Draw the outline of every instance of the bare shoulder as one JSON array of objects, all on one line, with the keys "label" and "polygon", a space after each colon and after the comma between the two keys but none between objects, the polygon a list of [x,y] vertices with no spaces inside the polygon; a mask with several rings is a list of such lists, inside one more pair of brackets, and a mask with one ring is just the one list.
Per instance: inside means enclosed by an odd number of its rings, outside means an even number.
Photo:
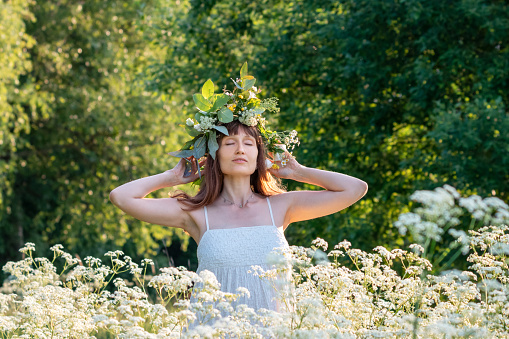
[{"label": "bare shoulder", "polygon": [[313,219],[332,214],[347,208],[361,198],[366,193],[356,190],[334,191],[325,190],[309,191],[304,190],[302,191],[295,191],[283,193],[270,198],[281,212],[285,214],[285,224]]},{"label": "bare shoulder", "polygon": [[279,225],[283,225],[285,231],[291,221],[287,217],[288,213],[288,209],[291,207],[294,195],[294,192],[283,192],[269,197],[270,202],[272,209],[274,213],[275,222]]}]

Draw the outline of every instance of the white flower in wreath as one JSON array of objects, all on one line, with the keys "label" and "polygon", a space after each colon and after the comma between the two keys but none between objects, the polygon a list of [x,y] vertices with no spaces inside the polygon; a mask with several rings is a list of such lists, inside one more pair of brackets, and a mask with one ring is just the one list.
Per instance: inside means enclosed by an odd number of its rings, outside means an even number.
[{"label": "white flower in wreath", "polygon": [[255,98],[257,98],[256,95],[256,93],[252,91],[249,91],[249,95],[248,100]]},{"label": "white flower in wreath", "polygon": [[[274,156],[274,160],[277,161],[282,161],[286,159],[286,158],[284,153],[275,153]],[[287,145],[281,144],[277,144],[276,147],[279,148],[285,152],[287,151],[286,146]],[[283,166],[285,166],[284,164]],[[285,163],[286,165],[286,162]]]}]

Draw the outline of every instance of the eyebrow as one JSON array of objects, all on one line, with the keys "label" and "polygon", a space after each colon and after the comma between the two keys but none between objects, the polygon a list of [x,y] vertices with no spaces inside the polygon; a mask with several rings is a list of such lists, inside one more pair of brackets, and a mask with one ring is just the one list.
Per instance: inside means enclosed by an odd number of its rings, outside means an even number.
[{"label": "eyebrow", "polygon": [[[228,139],[228,138],[232,139],[234,138],[236,139],[238,135],[227,135],[229,136],[224,136],[224,139]],[[251,139],[256,140],[253,136],[247,135],[246,135],[242,138],[244,139],[248,138]]]}]

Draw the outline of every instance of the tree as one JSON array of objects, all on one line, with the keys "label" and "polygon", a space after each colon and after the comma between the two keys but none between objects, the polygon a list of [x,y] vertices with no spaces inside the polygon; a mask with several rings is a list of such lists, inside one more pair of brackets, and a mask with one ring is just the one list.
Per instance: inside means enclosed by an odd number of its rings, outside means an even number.
[{"label": "tree", "polygon": [[[369,192],[359,203],[336,215],[294,225],[287,230],[289,241],[305,245],[317,236],[336,243],[348,237],[358,247],[367,248],[379,245],[401,245],[402,239],[392,225],[398,214],[405,211],[409,194],[417,189],[429,189],[447,183],[469,193],[496,194],[506,201],[509,182],[507,140],[500,128],[501,120],[507,121],[507,81],[509,48],[503,42],[508,40],[508,6],[504,2],[424,1],[304,1],[288,3],[283,1],[238,2],[224,1],[185,1],[168,5],[168,24],[157,28],[174,32],[171,39],[162,42],[168,47],[165,62],[158,67],[160,83],[178,84],[182,91],[191,93],[208,78],[226,83],[244,61],[248,61],[266,96],[279,96],[282,113],[276,118],[280,127],[299,130],[302,142],[295,154],[302,164],[338,171],[361,178],[369,183]],[[290,188],[309,188],[303,184],[288,182]],[[469,110],[478,112],[478,118],[465,118]],[[456,136],[445,141],[444,136],[454,131]],[[475,149],[465,153],[464,148],[475,143]],[[477,136],[469,141],[463,138],[473,132]]]},{"label": "tree", "polygon": [[2,194],[0,221],[0,237],[5,240],[0,248],[2,261],[15,258],[21,242],[33,241],[43,250],[56,243],[81,254],[99,256],[113,248],[122,249],[129,255],[154,256],[161,246],[161,239],[176,237],[183,240],[185,246],[187,239],[183,232],[154,225],[149,227],[136,219],[126,216],[109,202],[108,195],[111,190],[126,181],[164,171],[174,160],[163,153],[168,145],[178,144],[179,134],[171,129],[175,122],[171,114],[176,108],[167,98],[161,98],[145,89],[144,71],[161,53],[159,47],[149,42],[142,28],[150,18],[144,16],[145,11],[153,11],[158,2],[132,2],[100,0],[83,2],[67,1],[40,1],[27,6],[20,1],[2,4],[13,16],[3,15],[0,24],[10,27],[7,43],[14,49],[2,49],[0,57],[12,61],[0,86],[0,93],[7,92],[7,100],[2,94],[0,104],[9,113],[0,128],[2,135],[0,166],[8,171],[2,172]]}]

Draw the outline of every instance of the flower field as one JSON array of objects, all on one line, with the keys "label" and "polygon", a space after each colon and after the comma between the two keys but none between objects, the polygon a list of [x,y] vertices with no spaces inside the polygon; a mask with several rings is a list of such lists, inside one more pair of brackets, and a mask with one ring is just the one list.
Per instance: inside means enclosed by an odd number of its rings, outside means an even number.
[{"label": "flower field", "polygon": [[[231,306],[238,295],[250,292],[241,288],[236,295],[221,292],[215,276],[206,270],[198,274],[181,267],[163,267],[157,275],[147,276],[152,261],[146,258],[139,265],[119,251],[105,253],[106,261],[88,256],[82,261],[65,252],[60,244],[52,247],[54,258],[35,257],[36,248],[30,243],[20,250],[26,255],[24,260],[7,263],[2,269],[10,275],[0,290],[0,334],[2,338],[194,338],[206,337],[283,338],[498,338],[509,336],[509,247],[508,206],[497,198],[461,197],[455,189],[447,185],[431,191],[417,191],[410,198],[421,206],[412,212],[401,214],[394,226],[410,240],[407,248],[389,250],[380,246],[368,252],[352,248],[346,239],[330,249],[324,239],[316,238],[309,247],[291,246],[289,251],[275,250],[270,259],[275,269],[263,272],[253,266],[253,273],[273,283],[288,311],[279,313],[265,310],[255,312],[244,305]],[[274,279],[281,271],[290,269],[291,281],[281,281]],[[191,329],[186,327],[198,316],[206,321]],[[220,310],[229,310],[231,317],[219,318]],[[203,289],[192,288],[196,282],[203,282]],[[197,302],[190,303],[191,293],[196,293]]]}]

